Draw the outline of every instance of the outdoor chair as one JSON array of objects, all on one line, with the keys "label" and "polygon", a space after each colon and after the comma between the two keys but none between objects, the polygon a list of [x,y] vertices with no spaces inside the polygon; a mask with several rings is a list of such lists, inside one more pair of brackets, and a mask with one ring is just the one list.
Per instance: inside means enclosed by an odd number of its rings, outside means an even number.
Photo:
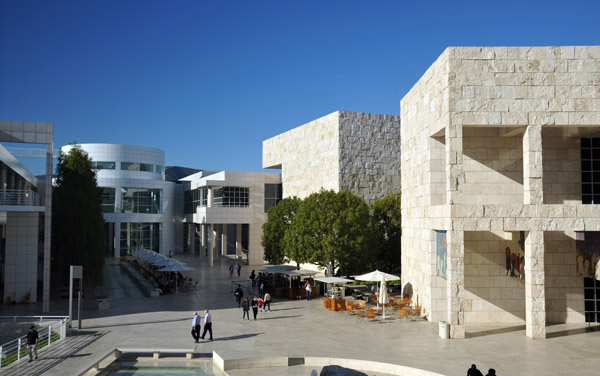
[{"label": "outdoor chair", "polygon": [[367,309],[366,312],[366,319],[368,322],[373,321],[375,321],[376,318],[375,311],[374,309]]},{"label": "outdoor chair", "polygon": [[400,318],[402,319],[404,318],[405,320],[408,316],[407,310],[405,309],[399,309],[398,312]]},{"label": "outdoor chair", "polygon": [[364,322],[366,318],[366,311],[361,309],[356,309],[356,316],[358,320]]}]

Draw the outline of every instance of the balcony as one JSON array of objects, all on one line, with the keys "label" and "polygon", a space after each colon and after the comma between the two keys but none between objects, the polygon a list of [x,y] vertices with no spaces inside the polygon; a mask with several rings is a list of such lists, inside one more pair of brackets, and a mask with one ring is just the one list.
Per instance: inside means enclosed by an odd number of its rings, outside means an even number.
[{"label": "balcony", "polygon": [[31,190],[25,190],[7,189],[5,190],[0,190],[0,206],[41,206],[40,201],[40,197],[38,193]]}]

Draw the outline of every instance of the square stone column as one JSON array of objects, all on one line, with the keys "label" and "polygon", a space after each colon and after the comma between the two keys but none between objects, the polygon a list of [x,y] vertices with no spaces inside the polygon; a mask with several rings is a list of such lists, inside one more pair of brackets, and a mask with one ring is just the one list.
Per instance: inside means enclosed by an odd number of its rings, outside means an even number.
[{"label": "square stone column", "polygon": [[194,254],[196,251],[195,246],[196,240],[196,225],[195,223],[191,223],[189,224],[188,225],[188,232],[190,240],[189,246],[190,252],[190,254]]},{"label": "square stone column", "polygon": [[544,231],[530,231],[527,235],[525,242],[525,287],[526,309],[526,335],[531,338],[546,338],[545,286],[544,257]]},{"label": "square stone column", "polygon": [[221,255],[223,255],[223,256],[227,254],[227,224],[222,224],[221,227],[222,228],[221,235]]},{"label": "square stone column", "polygon": [[210,224],[209,226],[208,233],[209,238],[208,261],[210,267],[212,267],[214,262],[214,256],[216,245],[216,230],[214,224]]},{"label": "square stone column", "polygon": [[[464,305],[465,292],[464,291],[464,231],[460,230],[449,230],[447,233],[447,269],[446,273],[447,281],[447,320],[450,325],[450,338],[457,339],[465,338]],[[457,227],[459,220],[453,220],[453,228]]]},{"label": "square stone column", "polygon": [[236,257],[242,257],[243,254],[242,249],[242,226],[241,224],[237,224],[235,225],[236,231]]},{"label": "square stone column", "polygon": [[523,167],[524,189],[524,204],[528,205],[543,204],[543,171],[542,148],[542,125],[529,125],[526,129],[523,136]]},{"label": "square stone column", "polygon": [[465,176],[463,166],[463,127],[459,124],[451,124],[446,127],[446,134],[445,136],[446,142],[446,200],[447,204],[452,205],[458,203],[458,198],[461,193],[461,184],[465,183]]}]

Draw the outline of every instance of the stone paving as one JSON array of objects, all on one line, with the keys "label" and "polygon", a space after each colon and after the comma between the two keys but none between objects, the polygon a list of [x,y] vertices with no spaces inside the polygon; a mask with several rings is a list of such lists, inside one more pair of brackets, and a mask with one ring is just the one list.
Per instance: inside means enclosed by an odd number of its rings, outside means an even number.
[{"label": "stone paving", "polygon": [[[466,327],[471,337],[463,340],[446,340],[438,338],[438,325],[430,322],[390,321],[373,323],[363,323],[339,313],[324,310],[320,298],[312,301],[274,300],[271,312],[259,313],[258,320],[244,321],[230,289],[231,283],[227,269],[231,260],[218,258],[213,268],[206,267],[204,257],[195,255],[175,255],[196,269],[191,274],[199,280],[197,288],[176,294],[152,298],[114,300],[110,311],[98,311],[93,301],[85,301],[81,330],[74,330],[64,343],[53,348],[40,350],[38,360],[30,363],[24,361],[1,370],[3,375],[78,375],[117,347],[172,348],[195,348],[196,354],[208,356],[215,350],[225,359],[276,356],[300,357],[311,356],[362,359],[404,365],[449,375],[464,375],[471,363],[476,363],[482,371],[495,367],[499,376],[514,375],[555,375],[594,374],[600,367],[597,347],[600,342],[600,326],[574,325],[560,325],[548,327],[548,340],[532,340],[525,336],[524,327]],[[194,344],[190,334],[192,314],[207,308],[213,313],[214,340]],[[310,375],[313,371],[307,367],[292,367],[284,369],[231,371],[230,375]],[[0,306],[0,315],[35,314],[41,313],[41,303],[26,305]],[[59,301],[51,303],[51,314],[67,314],[67,301]],[[246,278],[254,267],[242,266],[242,278]]]}]

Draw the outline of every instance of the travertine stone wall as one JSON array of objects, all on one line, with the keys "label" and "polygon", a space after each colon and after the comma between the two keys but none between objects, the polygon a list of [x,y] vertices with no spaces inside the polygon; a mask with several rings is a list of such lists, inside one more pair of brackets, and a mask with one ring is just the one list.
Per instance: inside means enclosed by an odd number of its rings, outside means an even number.
[{"label": "travertine stone wall", "polygon": [[[534,338],[544,338],[546,321],[557,319],[559,315],[547,316],[546,291],[554,291],[556,279],[548,278],[555,267],[545,268],[545,252],[555,248],[556,235],[545,239],[545,232],[598,231],[600,210],[597,205],[582,205],[578,185],[578,138],[597,134],[600,129],[600,46],[568,47],[451,47],[445,51],[401,101],[401,120],[403,235],[402,243],[403,279],[421,299],[423,307],[433,317],[445,316],[452,325],[464,325],[463,316],[469,324],[470,315],[460,316],[470,303],[461,283],[460,247],[457,242],[449,245],[446,312],[438,312],[439,305],[432,300],[439,295],[434,262],[433,230],[447,230],[450,237],[459,238],[466,231],[527,231],[526,266],[532,278],[525,283],[525,304],[527,335]],[[577,307],[568,316],[568,321],[582,319]],[[451,336],[459,339],[464,328],[458,328]],[[559,137],[568,140],[559,146]],[[480,323],[486,315],[477,315]]]},{"label": "travertine stone wall", "polygon": [[283,197],[297,196],[303,198],[323,188],[338,191],[345,188],[369,201],[400,191],[400,120],[399,116],[338,111],[267,140],[263,142],[263,168],[282,168]]},{"label": "travertine stone wall", "polygon": [[362,197],[368,202],[381,198],[392,192],[399,192],[400,182],[400,120],[399,116],[349,112],[339,112],[340,144],[340,187],[347,188],[353,193]]}]

